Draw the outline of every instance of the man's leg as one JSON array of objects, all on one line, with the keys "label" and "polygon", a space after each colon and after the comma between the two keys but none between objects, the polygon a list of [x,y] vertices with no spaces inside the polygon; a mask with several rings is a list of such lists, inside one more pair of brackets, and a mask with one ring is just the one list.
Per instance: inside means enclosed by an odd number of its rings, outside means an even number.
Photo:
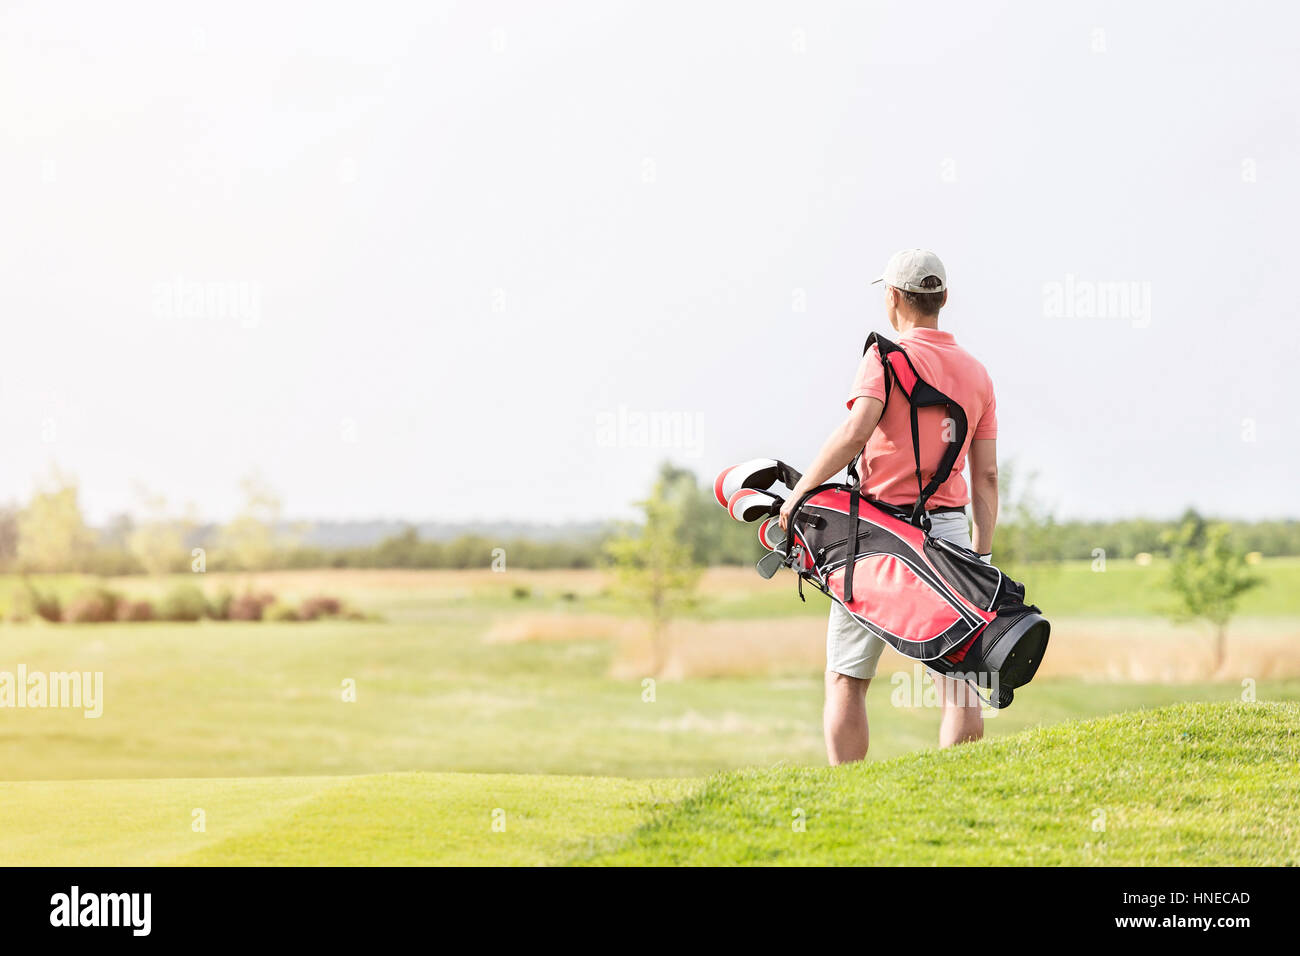
[{"label": "man's leg", "polygon": [[824,730],[829,761],[833,765],[864,759],[868,749],[869,733],[865,702],[865,695],[871,680],[876,674],[879,659],[885,643],[872,634],[839,605],[832,602],[827,631],[827,667],[825,683]]},{"label": "man's leg", "polygon": [[824,731],[829,762],[832,766],[864,759],[869,748],[869,729],[864,697],[871,680],[851,677],[828,670],[825,677]]},{"label": "man's leg", "polygon": [[940,731],[940,747],[945,748],[961,743],[980,740],[983,735],[983,721],[980,700],[973,688],[965,681],[932,673],[942,704],[942,717]]}]

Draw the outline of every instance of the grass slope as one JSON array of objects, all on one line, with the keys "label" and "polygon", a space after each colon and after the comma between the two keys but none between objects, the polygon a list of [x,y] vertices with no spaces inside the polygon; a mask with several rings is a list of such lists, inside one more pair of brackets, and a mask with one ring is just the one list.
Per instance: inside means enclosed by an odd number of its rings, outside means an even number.
[{"label": "grass slope", "polygon": [[1300,704],[1185,704],[1050,727],[941,752],[931,751],[880,762],[821,769],[778,768],[723,774],[672,810],[585,859],[595,864],[748,864],[1171,865],[1298,864],[1300,855]]}]

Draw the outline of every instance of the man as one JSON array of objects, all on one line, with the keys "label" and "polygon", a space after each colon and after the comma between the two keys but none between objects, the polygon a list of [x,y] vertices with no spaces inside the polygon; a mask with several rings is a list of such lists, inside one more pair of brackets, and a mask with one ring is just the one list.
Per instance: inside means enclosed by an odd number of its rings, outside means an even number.
[{"label": "man", "polygon": [[[995,398],[991,381],[982,364],[956,344],[953,334],[938,329],[938,316],[948,296],[945,268],[934,252],[915,249],[895,253],[878,282],[885,282],[885,310],[896,337],[922,378],[956,401],[967,414],[969,434],[949,477],[927,503],[933,535],[973,549],[990,562],[998,505]],[[830,436],[781,511],[780,524],[785,530],[792,506],[805,492],[828,481],[860,453],[859,471],[865,496],[890,504],[912,506],[918,492],[907,402],[899,398],[885,405],[884,372],[875,346],[863,357],[847,401],[849,416]],[[824,731],[831,765],[864,759],[870,742],[865,696],[886,643],[854,620],[839,604],[832,604],[828,629]],[[984,727],[978,698],[965,682],[933,674],[942,703],[940,747],[981,739]],[[921,408],[919,415],[923,481],[930,481],[942,456],[947,429],[943,408]],[[967,504],[973,505],[973,540],[965,518]],[[968,457],[970,464],[970,486],[961,475]]]}]

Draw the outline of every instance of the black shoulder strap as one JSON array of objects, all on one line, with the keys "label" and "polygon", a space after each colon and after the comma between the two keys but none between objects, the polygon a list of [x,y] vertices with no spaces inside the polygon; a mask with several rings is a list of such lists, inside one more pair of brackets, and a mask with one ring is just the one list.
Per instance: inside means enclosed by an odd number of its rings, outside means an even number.
[{"label": "black shoulder strap", "polygon": [[[887,404],[896,384],[909,403],[910,426],[919,496],[911,514],[911,523],[929,533],[930,519],[924,508],[928,500],[949,476],[966,438],[968,427],[966,416],[959,404],[920,378],[905,351],[897,344],[873,331],[866,341],[863,352],[864,357],[873,344],[877,347],[883,371]],[[956,429],[930,481],[925,484],[921,470],[918,408],[945,405]],[[849,508],[849,534],[847,558],[843,579],[843,600],[847,604],[853,600],[853,585],[858,545],[861,480],[856,470],[857,454],[847,468],[851,481]]]},{"label": "black shoulder strap", "polygon": [[[884,372],[887,403],[895,383],[909,403],[911,433],[918,490],[918,498],[913,510],[911,520],[914,525],[928,529],[929,520],[924,505],[950,475],[966,439],[968,424],[964,411],[958,403],[922,379],[917,372],[906,352],[901,346],[874,332],[868,338],[864,347],[864,356],[873,344],[877,347]],[[918,408],[945,405],[949,416],[956,428],[930,481],[924,482],[921,468],[918,413]]]}]

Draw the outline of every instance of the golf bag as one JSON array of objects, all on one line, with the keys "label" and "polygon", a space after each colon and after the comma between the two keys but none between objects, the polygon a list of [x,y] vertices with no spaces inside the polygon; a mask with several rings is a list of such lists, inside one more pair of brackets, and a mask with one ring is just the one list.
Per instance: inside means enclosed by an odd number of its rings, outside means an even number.
[{"label": "golf bag", "polygon": [[[966,415],[957,403],[921,379],[902,348],[873,333],[863,353],[875,343],[885,370],[886,400],[898,393],[909,403],[919,496],[911,507],[894,506],[863,497],[855,465],[849,464],[850,484],[823,484],[802,495],[791,510],[788,533],[782,540],[776,519],[784,500],[769,490],[779,481],[792,490],[802,476],[789,466],[773,459],[759,459],[725,470],[715,482],[715,495],[738,520],[753,521],[765,517],[759,536],[771,551],[759,564],[759,572],[769,578],[783,565],[798,574],[800,597],[806,580],[848,611],[852,617],[903,655],[923,662],[933,671],[989,689],[988,703],[1000,709],[1012,703],[1014,689],[1029,682],[1039,667],[1049,639],[1050,625],[1036,606],[1025,604],[1025,588],[968,549],[929,535],[930,519],[924,505],[950,475],[967,435]],[[956,431],[929,483],[922,483],[917,409],[944,405]]]}]

